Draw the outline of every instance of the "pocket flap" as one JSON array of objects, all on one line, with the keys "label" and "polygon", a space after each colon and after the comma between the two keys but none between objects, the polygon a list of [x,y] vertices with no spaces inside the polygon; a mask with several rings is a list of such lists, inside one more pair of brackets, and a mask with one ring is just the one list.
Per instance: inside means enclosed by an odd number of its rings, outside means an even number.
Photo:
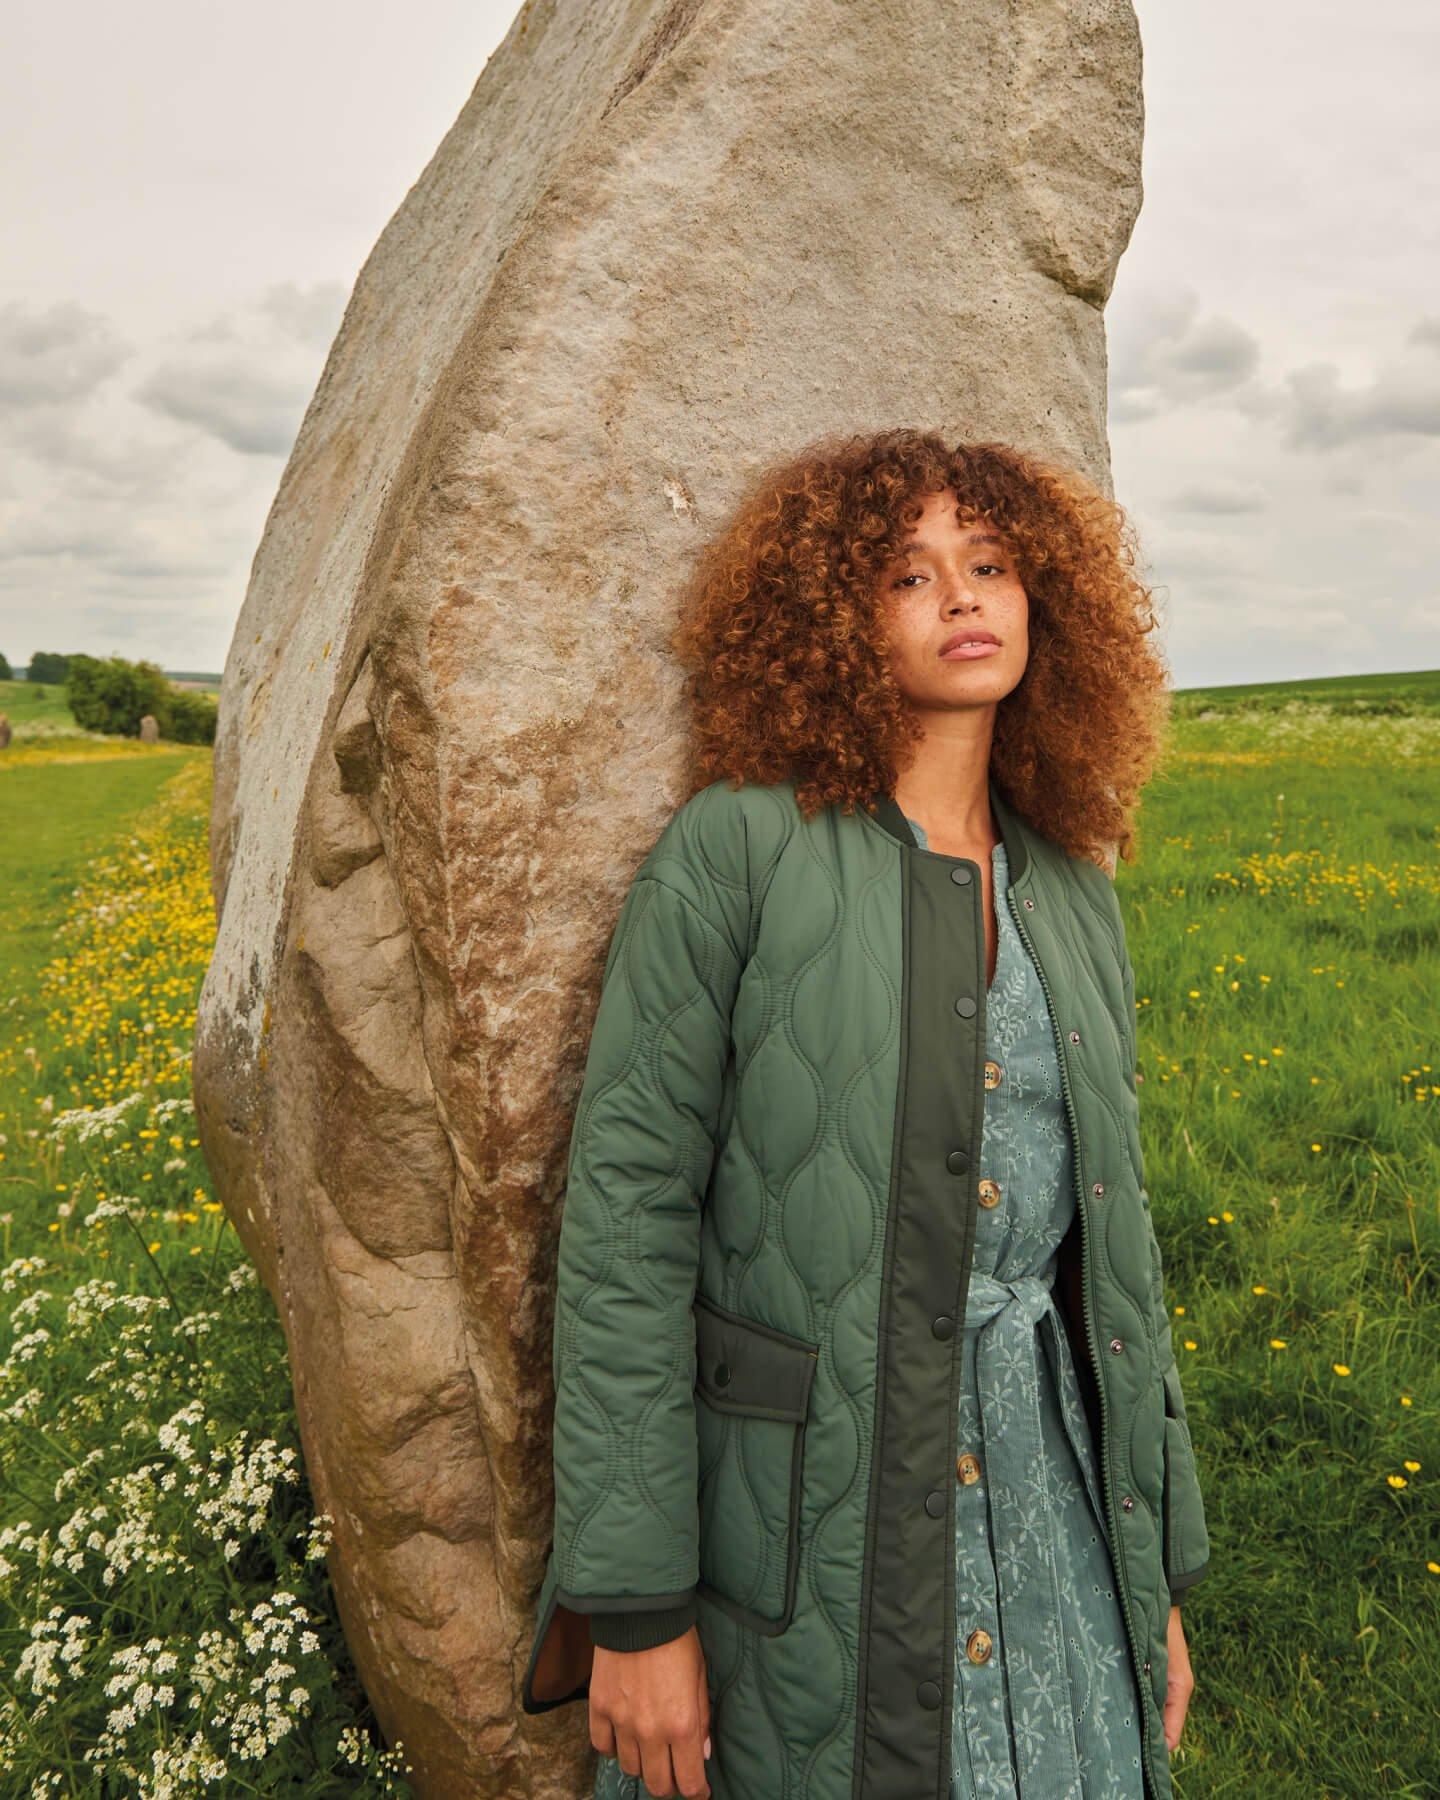
[{"label": "pocket flap", "polygon": [[720,1307],[703,1295],[696,1295],[694,1306],[696,1329],[697,1384],[708,1404],[718,1411],[798,1423],[805,1421],[810,1389],[818,1359],[818,1346]]}]

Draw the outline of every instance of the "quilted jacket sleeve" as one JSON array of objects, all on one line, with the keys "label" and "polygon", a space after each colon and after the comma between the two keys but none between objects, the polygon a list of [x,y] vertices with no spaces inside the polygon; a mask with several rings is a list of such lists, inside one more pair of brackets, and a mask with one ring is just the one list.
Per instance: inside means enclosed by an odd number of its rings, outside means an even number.
[{"label": "quilted jacket sleeve", "polygon": [[677,1636],[693,1624],[698,1563],[697,1441],[693,1394],[696,1372],[694,1314],[702,1203],[714,1157],[740,960],[731,939],[705,908],[703,884],[689,894],[652,872],[652,858],[632,883],[612,936],[570,1143],[567,1187],[559,1243],[553,1364],[556,1394],[553,1441],[555,1488],[554,1558],[560,1602],[591,1617],[591,1640],[616,1649],[639,1649]]},{"label": "quilted jacket sleeve", "polygon": [[[1165,1396],[1165,1486],[1163,1504],[1164,1561],[1172,1603],[1180,1603],[1185,1593],[1208,1573],[1210,1552],[1203,1498],[1188,1424],[1184,1394],[1174,1352],[1170,1312],[1165,1290],[1163,1262],[1153,1224],[1148,1193],[1141,1187],[1153,1269],[1156,1340],[1160,1348]],[[1124,999],[1132,1070],[1138,1062],[1134,973],[1128,949],[1123,949]]]}]

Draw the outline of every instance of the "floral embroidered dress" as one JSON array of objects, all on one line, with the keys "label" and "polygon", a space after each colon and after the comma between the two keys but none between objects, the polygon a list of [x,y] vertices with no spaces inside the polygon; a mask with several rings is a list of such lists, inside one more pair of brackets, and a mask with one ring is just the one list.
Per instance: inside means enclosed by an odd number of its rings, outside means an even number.
[{"label": "floral embroidered dress", "polygon": [[[1042,986],[1005,901],[1008,867],[1003,841],[991,851],[998,936],[995,976],[987,991],[987,1055],[979,1205],[962,1349],[956,1495],[956,1637],[950,1800],[1144,1800],[1139,1713],[1103,1518],[1096,1454],[1063,1324],[1053,1297],[1057,1248],[1075,1213],[1072,1150],[1052,1027]],[[601,1757],[593,1800],[647,1800],[643,1778],[625,1775],[615,1758]],[[922,826],[909,820],[919,847],[929,848]]]}]

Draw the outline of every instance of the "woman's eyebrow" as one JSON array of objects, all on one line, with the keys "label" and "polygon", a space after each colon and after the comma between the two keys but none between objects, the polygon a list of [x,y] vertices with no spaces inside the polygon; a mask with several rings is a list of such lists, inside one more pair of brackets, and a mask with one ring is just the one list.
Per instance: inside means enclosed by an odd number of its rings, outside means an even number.
[{"label": "woman's eyebrow", "polygon": [[[964,541],[967,546],[990,545],[1004,547],[1004,540],[999,534],[975,531],[968,534]],[[932,548],[920,540],[912,539],[904,542],[899,546],[899,554],[932,554]]]}]

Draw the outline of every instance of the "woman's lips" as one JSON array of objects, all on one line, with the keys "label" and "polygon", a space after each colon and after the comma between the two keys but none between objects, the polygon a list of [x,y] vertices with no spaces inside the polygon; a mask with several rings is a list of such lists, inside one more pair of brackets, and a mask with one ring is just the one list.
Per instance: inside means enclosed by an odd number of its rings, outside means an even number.
[{"label": "woman's lips", "polygon": [[960,645],[941,653],[942,660],[954,660],[980,658],[998,652],[1000,646],[992,642],[980,642],[980,643]]}]

